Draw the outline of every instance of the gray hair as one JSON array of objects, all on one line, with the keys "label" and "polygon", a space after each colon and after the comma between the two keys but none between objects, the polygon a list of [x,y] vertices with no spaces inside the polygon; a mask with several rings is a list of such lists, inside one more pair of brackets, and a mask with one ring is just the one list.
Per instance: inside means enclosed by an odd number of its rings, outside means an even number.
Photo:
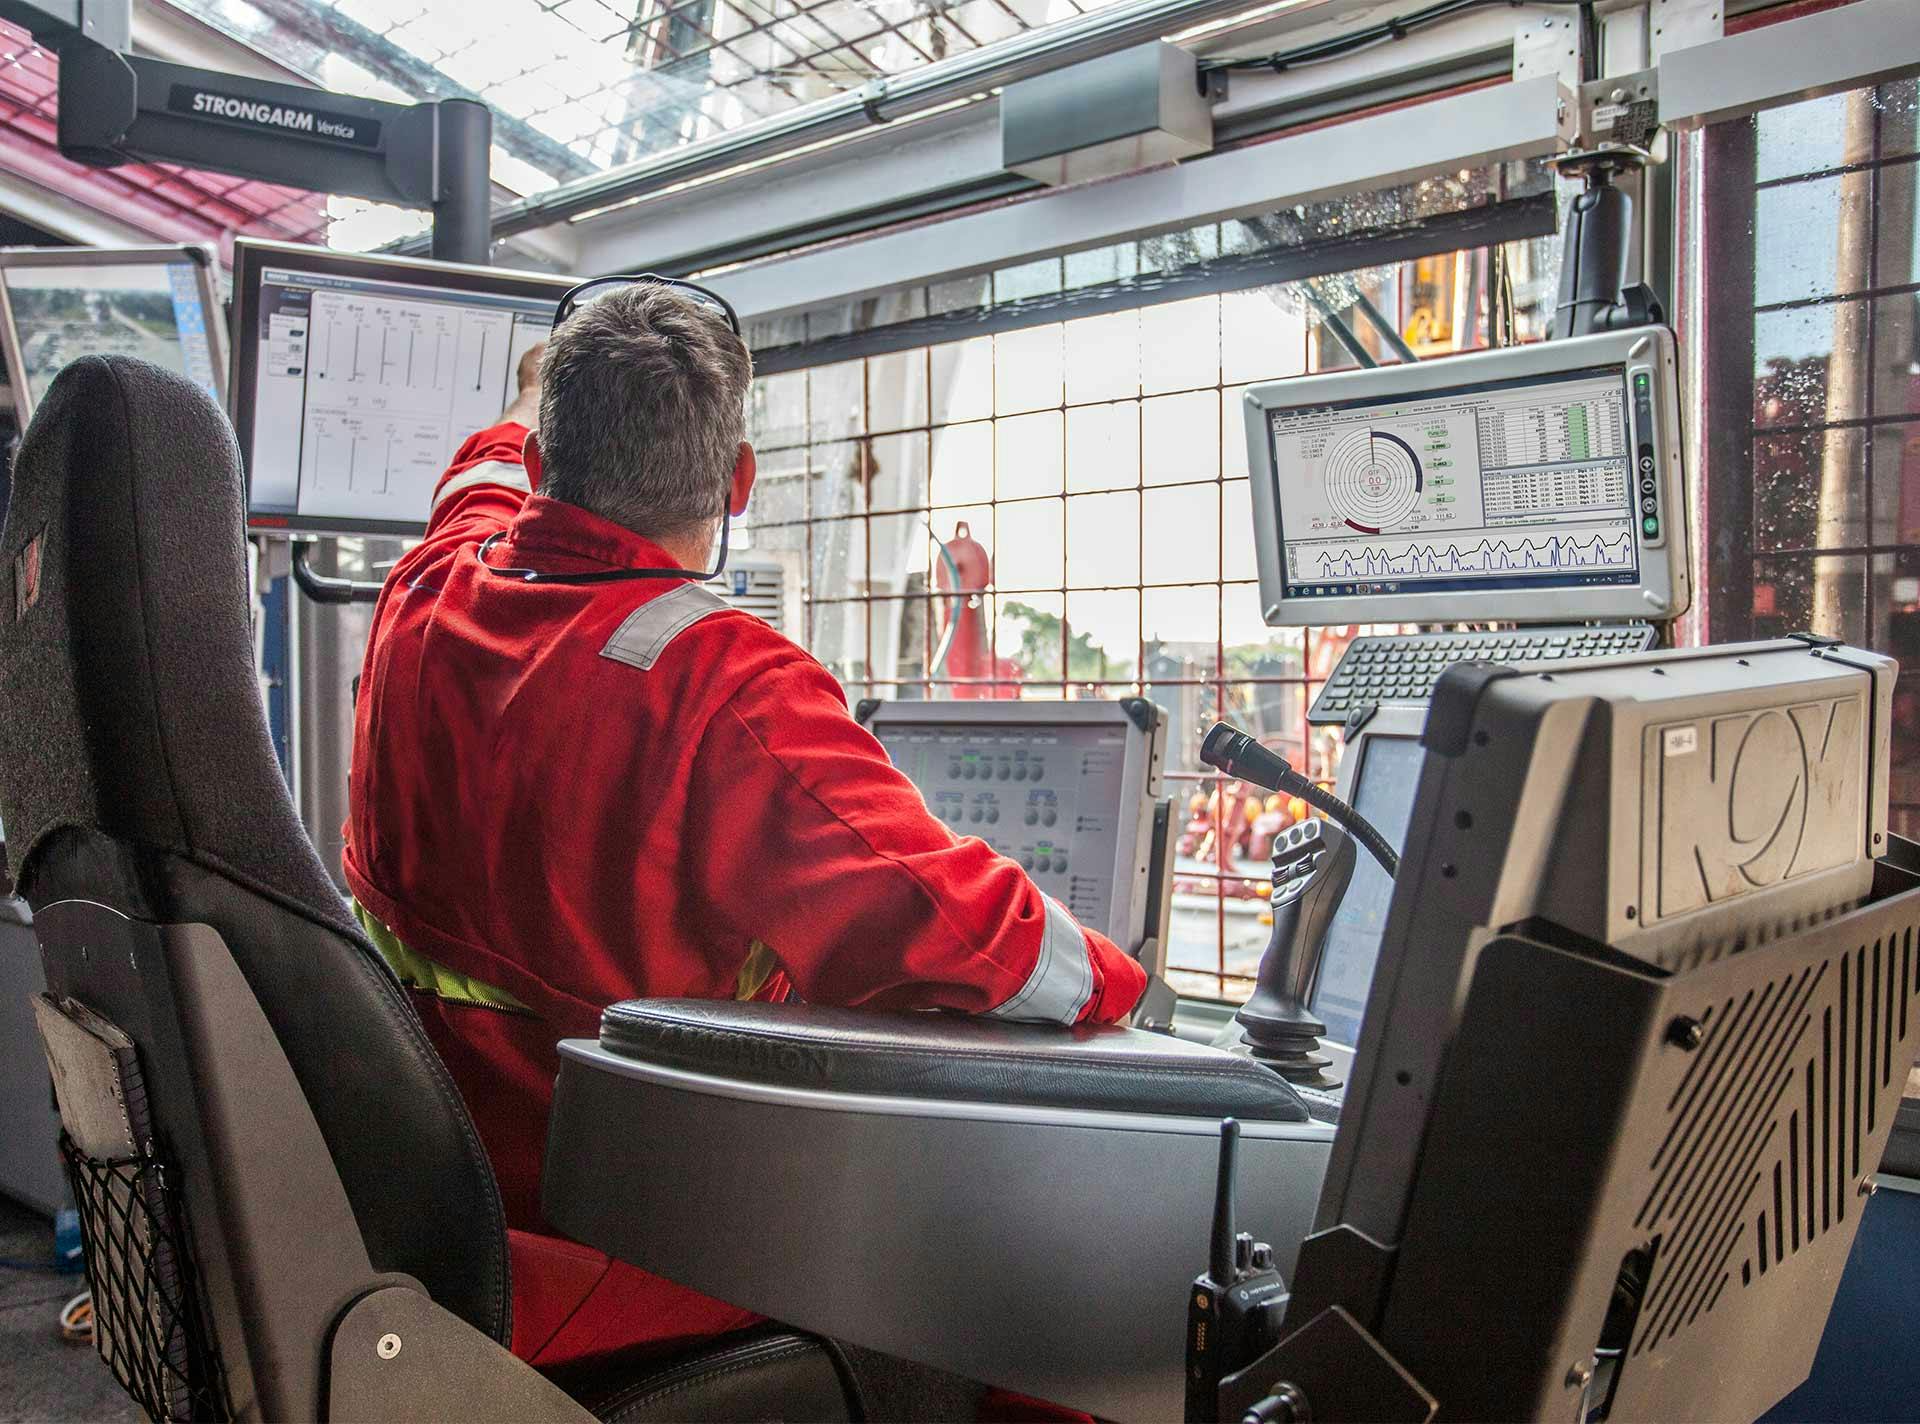
[{"label": "gray hair", "polygon": [[744,431],[745,398],[753,370],[745,345],[718,315],[666,286],[643,283],[620,288],[573,312],[549,339],[543,361],[538,435],[542,460],[541,492],[650,537],[679,535],[717,520],[723,512]]}]

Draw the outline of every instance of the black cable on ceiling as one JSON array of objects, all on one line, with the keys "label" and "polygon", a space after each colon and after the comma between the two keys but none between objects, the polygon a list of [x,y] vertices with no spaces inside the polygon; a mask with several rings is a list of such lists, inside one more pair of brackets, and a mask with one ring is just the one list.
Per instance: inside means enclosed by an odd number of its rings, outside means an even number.
[{"label": "black cable on ceiling", "polygon": [[1324,62],[1379,44],[1405,38],[1411,33],[1468,10],[1494,4],[1516,6],[1522,3],[1580,8],[1590,29],[1593,23],[1592,0],[1441,0],[1426,8],[1341,35],[1268,55],[1201,61],[1201,73],[1237,70],[1269,70],[1277,74],[1298,66]]}]

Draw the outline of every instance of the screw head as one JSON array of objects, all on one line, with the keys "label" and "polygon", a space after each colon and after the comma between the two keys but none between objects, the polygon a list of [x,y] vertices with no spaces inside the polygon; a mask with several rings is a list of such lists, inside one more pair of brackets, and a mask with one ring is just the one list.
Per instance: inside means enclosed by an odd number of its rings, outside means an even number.
[{"label": "screw head", "polygon": [[1859,1193],[1862,1197],[1870,1198],[1877,1194],[1878,1186],[1877,1180],[1872,1177],[1863,1177],[1859,1184]]},{"label": "screw head", "polygon": [[389,1332],[382,1335],[376,1343],[376,1353],[381,1360],[390,1360],[394,1358],[400,1353],[402,1346],[401,1338],[395,1333]]},{"label": "screw head", "polygon": [[1669,1025],[1666,1036],[1669,1042],[1689,1052],[1699,1048],[1705,1037],[1704,1025],[1697,1019],[1683,1015],[1675,1018]]},{"label": "screw head", "polygon": [[1591,1362],[1583,1360],[1575,1363],[1569,1370],[1565,1382],[1568,1389],[1584,1389],[1591,1380],[1594,1372]]}]

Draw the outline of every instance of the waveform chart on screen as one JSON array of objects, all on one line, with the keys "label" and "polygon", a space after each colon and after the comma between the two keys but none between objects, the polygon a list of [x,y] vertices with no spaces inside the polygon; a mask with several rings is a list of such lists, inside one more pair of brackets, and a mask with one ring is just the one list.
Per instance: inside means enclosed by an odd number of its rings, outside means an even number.
[{"label": "waveform chart on screen", "polygon": [[1593,573],[1634,570],[1636,563],[1630,530],[1532,538],[1485,537],[1470,543],[1443,538],[1402,540],[1337,548],[1324,547],[1313,552],[1304,575],[1324,580],[1449,578],[1546,573]]},{"label": "waveform chart on screen", "polygon": [[1329,449],[1324,468],[1326,497],[1335,514],[1348,526],[1366,534],[1378,534],[1405,521],[1420,504],[1424,475],[1420,458],[1408,441],[1395,433],[1367,428],[1350,431]]}]

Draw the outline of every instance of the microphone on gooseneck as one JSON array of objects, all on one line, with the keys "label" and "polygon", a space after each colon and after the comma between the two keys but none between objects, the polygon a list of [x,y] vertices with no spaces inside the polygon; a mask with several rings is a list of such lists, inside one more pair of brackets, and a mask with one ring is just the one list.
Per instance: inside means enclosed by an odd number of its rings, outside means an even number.
[{"label": "microphone on gooseneck", "polygon": [[1215,724],[1204,740],[1199,755],[1204,764],[1265,789],[1298,796],[1348,830],[1380,863],[1390,878],[1396,877],[1400,858],[1389,842],[1352,807],[1295,770],[1282,756],[1257,741],[1252,735],[1223,721]]}]

